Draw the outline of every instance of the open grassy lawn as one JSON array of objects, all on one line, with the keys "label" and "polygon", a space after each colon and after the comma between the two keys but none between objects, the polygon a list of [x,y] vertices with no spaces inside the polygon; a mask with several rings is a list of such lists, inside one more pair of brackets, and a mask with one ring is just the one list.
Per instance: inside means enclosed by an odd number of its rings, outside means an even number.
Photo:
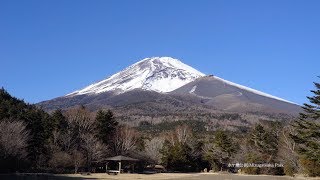
[{"label": "open grassy lawn", "polygon": [[279,180],[302,179],[311,179],[316,180],[314,179],[320,180],[320,178],[314,178],[296,177],[294,178],[286,176],[280,176],[258,175],[252,175],[230,174],[206,173],[170,173],[148,174],[130,174],[110,175],[103,173],[95,173],[90,175],[72,174],[48,175],[21,175],[17,176],[9,175],[0,175],[0,180],[60,180],[79,180],[88,179],[86,180],[94,179],[117,180],[163,180],[167,179],[184,180],[273,180],[271,179]]},{"label": "open grassy lawn", "polygon": [[90,178],[97,179],[101,179],[132,180],[162,180],[166,179],[185,180],[268,180],[272,179],[279,180],[300,179],[318,179],[320,180],[320,178],[312,178],[298,177],[294,178],[286,176],[280,176],[258,175],[249,175],[229,174],[207,173],[170,173],[148,174],[150,175],[144,174],[130,174],[110,175],[102,173],[97,173],[90,175],[86,176],[78,175],[67,175],[69,177],[77,178],[92,179]]}]

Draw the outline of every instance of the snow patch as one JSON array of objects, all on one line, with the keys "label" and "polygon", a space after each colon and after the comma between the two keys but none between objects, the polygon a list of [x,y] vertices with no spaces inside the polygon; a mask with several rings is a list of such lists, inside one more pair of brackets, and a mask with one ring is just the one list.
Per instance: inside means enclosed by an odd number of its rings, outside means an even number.
[{"label": "snow patch", "polygon": [[193,94],[195,91],[197,87],[198,86],[193,86],[193,88],[188,92],[191,94]]}]

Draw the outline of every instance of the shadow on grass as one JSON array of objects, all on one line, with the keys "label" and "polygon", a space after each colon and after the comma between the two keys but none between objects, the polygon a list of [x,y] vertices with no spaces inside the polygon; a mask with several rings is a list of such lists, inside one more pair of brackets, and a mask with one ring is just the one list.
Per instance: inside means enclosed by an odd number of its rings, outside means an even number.
[{"label": "shadow on grass", "polygon": [[79,180],[88,179],[93,180],[97,178],[92,178],[88,177],[84,178],[80,177],[70,177],[61,175],[57,176],[50,174],[0,174],[0,179],[3,180]]}]

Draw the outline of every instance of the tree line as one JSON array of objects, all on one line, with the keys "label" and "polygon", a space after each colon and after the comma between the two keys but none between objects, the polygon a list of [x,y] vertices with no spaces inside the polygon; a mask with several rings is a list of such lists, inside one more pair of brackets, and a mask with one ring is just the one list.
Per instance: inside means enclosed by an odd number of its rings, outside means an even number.
[{"label": "tree line", "polygon": [[[0,91],[0,172],[4,173],[13,172],[33,172],[76,173],[80,171],[95,171],[96,167],[104,166],[106,157],[118,155],[128,155],[142,160],[147,165],[161,164],[170,172],[180,172],[221,171],[239,172],[251,174],[260,174],[293,175],[297,173],[304,173],[310,176],[320,176],[320,83],[315,83],[316,90],[311,91],[315,95],[308,98],[311,104],[304,104],[303,108],[304,112],[300,114],[299,118],[288,124],[270,121],[261,121],[247,131],[240,133],[218,129],[213,132],[206,132],[203,128],[199,128],[202,124],[197,123],[183,122],[176,123],[174,128],[169,129],[163,124],[165,130],[154,134],[153,125],[145,122],[138,128],[118,123],[111,110],[100,110],[96,112],[91,112],[83,106],[63,111],[58,109],[50,114],[33,105],[27,104],[23,101],[11,96],[3,87]],[[279,167],[243,167],[239,168],[229,165],[234,163],[279,164]],[[141,131],[146,129],[151,131]],[[193,125],[197,126],[194,130]]]}]

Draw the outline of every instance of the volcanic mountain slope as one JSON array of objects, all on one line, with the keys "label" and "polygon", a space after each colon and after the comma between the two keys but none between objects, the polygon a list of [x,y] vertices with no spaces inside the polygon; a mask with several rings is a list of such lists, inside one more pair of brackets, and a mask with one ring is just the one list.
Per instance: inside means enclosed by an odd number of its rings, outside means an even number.
[{"label": "volcanic mountain slope", "polygon": [[210,76],[201,77],[196,80],[185,85],[171,92],[171,94],[175,94],[184,95],[189,94],[193,95],[202,99],[203,104],[225,111],[238,112],[255,112],[276,113],[297,114],[300,110],[300,106],[288,101],[265,93],[243,86],[223,79],[215,76],[210,75]]},{"label": "volcanic mountain slope", "polygon": [[154,57],[144,59],[115,74],[108,78],[97,83],[91,85],[85,88],[74,92],[67,95],[67,97],[86,94],[90,95],[113,91],[114,94],[119,94],[130,91],[137,88],[145,90],[149,90],[159,92],[169,92],[174,90],[204,75],[204,74],[187,65],[176,59],[168,57]]},{"label": "volcanic mountain slope", "polygon": [[84,105],[93,110],[104,108],[108,108],[121,109],[127,113],[146,114],[168,114],[183,113],[187,112],[192,113],[206,113],[215,111],[247,113],[248,112],[277,113],[295,114],[300,110],[299,106],[287,101],[250,88],[245,87],[213,76],[206,76],[202,73],[176,59],[168,57],[154,57],[144,59],[102,81],[71,93],[65,96],[42,102],[37,104],[48,111],[59,108],[64,109],[79,105]]},{"label": "volcanic mountain slope", "polygon": [[204,74],[187,65],[176,59],[168,57],[153,57],[151,58],[146,58],[111,76],[103,80],[61,97],[39,103],[40,106],[47,110],[52,110],[58,108],[64,109],[79,105],[85,105],[93,110],[105,107],[144,103],[148,101],[159,102],[159,99],[171,101],[175,98],[167,95],[167,93],[195,80],[196,79],[204,76]]}]

